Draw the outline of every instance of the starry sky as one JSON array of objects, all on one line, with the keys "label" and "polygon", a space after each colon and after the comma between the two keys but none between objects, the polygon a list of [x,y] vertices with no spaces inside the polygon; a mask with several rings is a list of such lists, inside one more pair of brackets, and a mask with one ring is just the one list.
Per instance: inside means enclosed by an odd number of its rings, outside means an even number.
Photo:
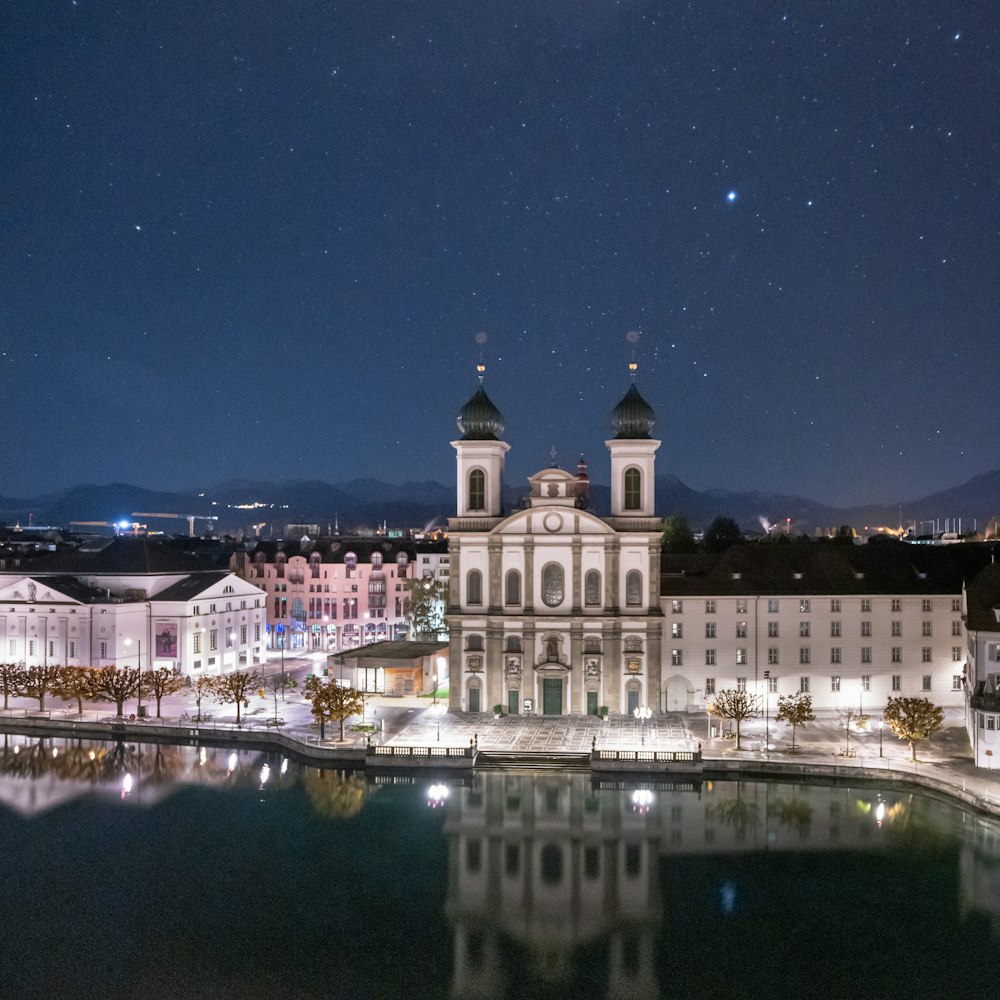
[{"label": "starry sky", "polygon": [[641,0],[355,0],[270,0],[266,2],[41,0],[4,4],[0,49],[3,267],[0,271],[0,372],[6,422],[0,493],[22,497],[83,482],[124,481],[162,490],[207,486],[235,478],[454,480],[455,413],[476,388],[475,362],[487,362],[486,389],[506,417],[512,483],[556,459],[570,469],[583,451],[595,481],[608,482],[608,413],[628,387],[627,363],[636,353],[639,388],[657,411],[658,469],[696,488],[773,489],[841,504],[914,498],[998,467],[999,304],[1000,11],[988,0],[645,2]]}]

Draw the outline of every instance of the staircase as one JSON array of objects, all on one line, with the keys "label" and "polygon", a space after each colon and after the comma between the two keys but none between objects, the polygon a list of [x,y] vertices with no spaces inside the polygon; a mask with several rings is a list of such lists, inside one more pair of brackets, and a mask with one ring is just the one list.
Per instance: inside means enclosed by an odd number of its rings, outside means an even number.
[{"label": "staircase", "polygon": [[516,770],[575,772],[590,772],[590,753],[485,751],[478,751],[475,760],[475,769],[480,770]]}]

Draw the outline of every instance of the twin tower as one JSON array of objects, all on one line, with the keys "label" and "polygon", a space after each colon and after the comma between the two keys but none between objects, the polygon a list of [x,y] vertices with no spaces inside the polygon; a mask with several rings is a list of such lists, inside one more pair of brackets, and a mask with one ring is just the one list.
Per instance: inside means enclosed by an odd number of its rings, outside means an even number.
[{"label": "twin tower", "polygon": [[457,457],[456,516],[449,519],[450,582],[447,616],[450,640],[450,707],[457,711],[556,715],[631,711],[639,706],[660,707],[662,616],[659,599],[660,524],[655,515],[655,455],[660,442],[651,437],[655,414],[633,384],[611,413],[611,515],[601,518],[586,509],[587,477],[548,467],[529,477],[530,493],[524,506],[505,515],[502,500],[504,461],[510,446],[502,440],[504,419],[481,385],[457,416],[461,438],[452,442]]}]

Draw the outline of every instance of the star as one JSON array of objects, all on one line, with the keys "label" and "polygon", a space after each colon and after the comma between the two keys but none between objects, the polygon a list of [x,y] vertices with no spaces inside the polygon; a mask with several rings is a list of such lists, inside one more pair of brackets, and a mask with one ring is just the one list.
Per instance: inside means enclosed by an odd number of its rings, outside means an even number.
[{"label": "star", "polygon": [[726,196],[726,200],[730,203],[734,203],[738,197],[738,193],[734,190],[730,190]]}]

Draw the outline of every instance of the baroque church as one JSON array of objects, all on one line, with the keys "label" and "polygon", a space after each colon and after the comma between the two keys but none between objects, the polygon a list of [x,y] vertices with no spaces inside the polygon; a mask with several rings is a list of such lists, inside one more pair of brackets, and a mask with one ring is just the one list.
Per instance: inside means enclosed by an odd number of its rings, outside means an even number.
[{"label": "baroque church", "polygon": [[658,704],[663,616],[660,600],[660,520],[655,516],[654,461],[660,442],[651,437],[655,413],[633,384],[611,413],[611,516],[600,517],[586,509],[589,483],[582,463],[576,475],[553,466],[529,476],[530,491],[522,508],[507,514],[501,502],[505,457],[511,446],[503,440],[504,420],[481,385],[457,416],[460,438],[452,443],[457,457],[457,516],[449,519],[450,586],[447,613],[450,638],[450,708],[471,713],[500,709],[512,715],[530,713],[549,715],[619,713]]}]

